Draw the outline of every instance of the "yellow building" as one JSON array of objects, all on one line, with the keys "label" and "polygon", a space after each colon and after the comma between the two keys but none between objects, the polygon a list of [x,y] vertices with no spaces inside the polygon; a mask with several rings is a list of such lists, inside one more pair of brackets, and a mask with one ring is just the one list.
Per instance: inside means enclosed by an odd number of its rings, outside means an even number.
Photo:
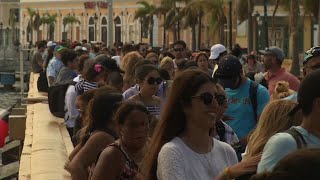
[{"label": "yellow building", "polygon": [[[0,47],[3,46],[7,46],[11,44],[12,44],[13,40],[13,38],[15,38],[14,40],[19,39],[19,12],[19,0],[0,0]],[[16,20],[11,19],[12,22],[10,22],[10,15],[14,16]]]},{"label": "yellow building", "polygon": [[[107,42],[108,13],[106,1],[74,0],[20,0],[21,19],[20,24],[21,30],[20,32],[22,44],[26,44],[31,41],[32,36],[32,42],[43,39],[59,41],[63,39],[63,34],[67,34],[67,38],[73,40],[79,40],[86,39],[90,41]],[[148,36],[144,36],[141,32],[141,24],[139,20],[134,20],[135,11],[142,5],[137,4],[137,0],[114,0],[113,5],[113,31],[114,42],[133,42],[137,43],[142,41],[145,42],[149,42]],[[30,23],[30,17],[27,10],[29,7],[39,12],[40,16],[43,16],[48,13],[52,15],[56,13],[57,16],[53,35],[49,36],[48,25],[44,25],[40,26],[39,30],[31,30]],[[162,47],[163,43],[163,29],[162,25],[163,17],[160,18],[155,16],[154,18],[153,41],[153,47]],[[209,47],[213,44],[218,42],[218,36],[210,34],[208,24],[202,23],[201,47]],[[188,46],[191,47],[191,28],[183,29],[181,27],[180,35],[180,39],[185,40]],[[70,15],[75,16],[82,24],[67,25],[64,29],[63,23],[63,18]],[[166,46],[174,42],[173,33],[167,30],[166,39]],[[161,0],[151,0],[148,2],[160,5]],[[196,30],[198,39],[198,26]],[[67,33],[63,33],[65,29]],[[204,22],[207,17],[204,17]]]}]

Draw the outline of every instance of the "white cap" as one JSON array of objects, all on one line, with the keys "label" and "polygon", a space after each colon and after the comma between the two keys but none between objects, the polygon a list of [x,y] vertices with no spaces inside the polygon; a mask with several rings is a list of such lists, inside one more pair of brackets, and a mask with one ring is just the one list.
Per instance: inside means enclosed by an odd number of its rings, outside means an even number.
[{"label": "white cap", "polygon": [[50,47],[55,45],[57,44],[52,41],[50,41],[47,43],[47,47]]},{"label": "white cap", "polygon": [[74,49],[74,51],[83,50],[83,51],[87,51],[87,48],[85,47],[80,46],[76,46]]},{"label": "white cap", "polygon": [[110,58],[116,60],[117,65],[120,66],[120,56],[113,56]]},{"label": "white cap", "polygon": [[211,54],[209,58],[210,59],[217,59],[221,53],[225,52],[226,50],[225,46],[224,46],[221,44],[216,44],[212,46],[210,51],[211,53]]}]

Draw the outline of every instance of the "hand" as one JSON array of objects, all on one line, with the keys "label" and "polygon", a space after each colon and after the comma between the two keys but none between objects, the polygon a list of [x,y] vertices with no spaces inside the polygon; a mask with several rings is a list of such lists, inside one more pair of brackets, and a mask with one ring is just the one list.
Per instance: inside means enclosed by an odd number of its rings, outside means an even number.
[{"label": "hand", "polygon": [[236,119],[235,118],[231,116],[223,116],[222,119],[222,121],[228,121]]},{"label": "hand", "polygon": [[230,167],[229,166],[229,171],[230,175],[232,178],[236,178],[243,175],[256,172],[258,163],[260,162],[262,154],[258,154],[258,155],[245,159],[242,161]]}]

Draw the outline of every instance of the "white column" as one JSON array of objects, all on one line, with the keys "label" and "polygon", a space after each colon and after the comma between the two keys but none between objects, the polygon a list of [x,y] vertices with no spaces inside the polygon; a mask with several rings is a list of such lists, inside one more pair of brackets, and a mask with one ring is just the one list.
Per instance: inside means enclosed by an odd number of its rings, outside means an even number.
[{"label": "white column", "polygon": [[153,47],[158,47],[159,45],[159,19],[155,16],[153,16],[154,23],[153,30]]}]

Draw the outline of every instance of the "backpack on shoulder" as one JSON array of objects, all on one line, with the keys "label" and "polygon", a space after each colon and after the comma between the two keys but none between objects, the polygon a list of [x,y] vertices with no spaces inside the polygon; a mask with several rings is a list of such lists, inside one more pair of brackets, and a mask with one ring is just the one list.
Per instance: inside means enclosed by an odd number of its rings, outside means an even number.
[{"label": "backpack on shoulder", "polygon": [[46,70],[42,70],[40,73],[40,74],[37,81],[37,88],[39,92],[48,92],[48,83],[46,75]]},{"label": "backpack on shoulder", "polygon": [[56,84],[48,88],[48,100],[50,112],[55,116],[60,118],[64,118],[66,110],[65,109],[65,95],[69,85],[74,85],[77,83],[73,81],[70,82],[61,84]]}]

